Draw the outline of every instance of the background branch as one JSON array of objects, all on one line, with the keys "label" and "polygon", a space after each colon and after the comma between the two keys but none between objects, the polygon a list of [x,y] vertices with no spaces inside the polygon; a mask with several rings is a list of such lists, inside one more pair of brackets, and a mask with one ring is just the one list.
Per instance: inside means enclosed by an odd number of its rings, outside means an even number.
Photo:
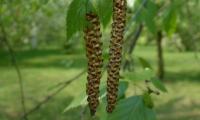
[{"label": "background branch", "polygon": [[52,88],[58,87],[58,89],[52,93],[51,93],[48,95],[34,107],[30,110],[27,112],[26,113],[23,117],[26,117],[36,111],[44,104],[51,100],[53,97],[59,93],[71,83],[79,78],[86,73],[86,70],[84,70],[72,78],[64,82],[59,83]]},{"label": "background branch", "polygon": [[[38,102],[38,104],[30,110],[27,112],[26,113],[24,116],[27,116],[31,114],[39,109],[40,109],[41,106],[49,101],[56,95],[59,93],[71,83],[73,82],[82,76],[88,71],[86,70],[84,70],[72,78],[63,82],[58,83],[49,89],[53,89],[58,88],[55,92],[51,93],[45,97],[42,101]],[[108,64],[104,65],[102,74],[105,72],[107,65]]]},{"label": "background branch", "polygon": [[137,9],[135,13],[130,19],[126,27],[125,32],[126,34],[127,30],[128,32],[131,26],[132,26],[133,22],[134,21],[135,21],[137,17],[138,19],[139,14],[140,15],[143,8],[144,6],[145,8],[146,3],[147,5],[148,0],[143,0],[141,4],[138,9]]},{"label": "background branch", "polygon": [[[24,115],[26,112],[25,99],[23,83],[21,72],[17,63],[14,50],[13,49],[11,46],[11,44],[9,42],[8,37],[2,22],[0,20],[0,27],[2,35],[2,41],[4,42],[8,49],[9,53],[11,57],[11,61],[16,71],[18,76],[18,80],[19,84],[21,97],[21,101],[23,112]],[[26,116],[23,117],[24,120],[28,120],[28,117]]]},{"label": "background branch", "polygon": [[[139,38],[141,34],[143,29],[143,26],[144,25],[140,24],[134,34],[135,35],[130,35],[130,37],[128,37],[128,41],[130,38],[130,46],[127,52],[129,57],[130,55],[131,57],[131,55],[134,49]],[[125,59],[125,61],[123,65],[123,70],[127,69],[130,64],[131,61],[127,59]]]}]

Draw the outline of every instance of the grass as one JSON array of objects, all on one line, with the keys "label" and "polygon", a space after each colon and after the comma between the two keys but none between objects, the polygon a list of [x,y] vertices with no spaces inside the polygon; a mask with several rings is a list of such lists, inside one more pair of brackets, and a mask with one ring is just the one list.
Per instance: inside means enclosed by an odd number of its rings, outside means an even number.
[{"label": "grass", "polygon": [[[200,60],[194,58],[194,53],[189,52],[181,53],[171,52],[166,50],[164,54],[166,70],[166,85],[169,92],[154,97],[155,101],[156,109],[158,116],[158,120],[199,120],[200,116],[200,87],[199,89],[200,83],[199,81],[200,77]],[[48,50],[22,51],[18,51],[16,55],[23,77],[25,89],[27,109],[31,109],[39,101],[50,92],[55,90],[50,88],[59,82],[66,80],[77,74],[86,67],[86,59],[84,53],[78,50],[65,53],[61,50],[55,49],[46,49]],[[20,96],[16,73],[10,62],[10,59],[8,54],[4,52],[0,52],[0,120],[18,120],[22,110],[20,103]],[[71,110],[66,113],[62,113],[65,108],[70,104],[72,100],[76,98],[81,92],[85,90],[85,81],[86,75],[82,77],[65,89],[49,102],[41,107],[40,109],[29,116],[30,120],[76,120],[80,119],[80,108],[76,108]],[[155,69],[156,67],[156,53],[154,47],[137,47],[134,55],[142,57],[149,61]],[[136,65],[138,64],[136,60]]]}]

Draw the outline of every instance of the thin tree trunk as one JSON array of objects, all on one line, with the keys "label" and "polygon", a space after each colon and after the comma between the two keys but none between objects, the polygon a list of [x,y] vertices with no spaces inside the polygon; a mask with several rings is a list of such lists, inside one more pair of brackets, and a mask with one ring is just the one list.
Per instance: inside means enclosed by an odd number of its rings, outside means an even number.
[{"label": "thin tree trunk", "polygon": [[162,31],[158,31],[157,34],[157,41],[156,39],[157,45],[157,50],[158,64],[158,69],[157,73],[159,78],[162,80],[164,77],[165,72],[164,69],[164,60],[163,55],[162,40],[163,38]]}]

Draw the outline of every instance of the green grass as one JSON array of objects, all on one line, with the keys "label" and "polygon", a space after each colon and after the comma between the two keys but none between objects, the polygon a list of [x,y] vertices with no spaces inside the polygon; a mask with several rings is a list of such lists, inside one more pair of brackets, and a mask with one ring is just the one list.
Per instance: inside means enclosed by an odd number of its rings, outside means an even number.
[{"label": "green grass", "polygon": [[[194,54],[190,52],[182,53],[165,51],[164,55],[165,59],[166,73],[166,85],[169,92],[154,97],[158,120],[199,120],[200,116],[200,87],[200,59],[195,59]],[[26,101],[27,109],[31,109],[39,101],[50,92],[55,90],[50,88],[59,82],[67,80],[82,71],[82,69],[86,68],[86,60],[84,52],[77,51],[73,51],[65,53],[61,50],[51,49],[47,50],[23,51],[17,51],[17,58],[23,77],[25,89]],[[0,52],[0,120],[17,120],[21,114],[20,96],[17,75],[10,62],[10,58],[8,54],[4,52]],[[30,120],[80,120],[80,108],[75,108],[63,114],[63,110],[85,89],[86,74],[77,81],[73,83],[65,89],[54,98],[46,104],[43,105],[40,109],[29,116]],[[134,55],[147,59],[156,70],[156,49],[153,47],[137,47]],[[134,63],[138,66],[138,60]]]}]

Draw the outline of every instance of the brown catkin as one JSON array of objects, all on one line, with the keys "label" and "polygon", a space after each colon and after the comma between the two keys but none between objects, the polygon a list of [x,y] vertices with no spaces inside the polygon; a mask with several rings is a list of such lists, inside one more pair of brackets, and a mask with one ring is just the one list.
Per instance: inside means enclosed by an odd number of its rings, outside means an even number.
[{"label": "brown catkin", "polygon": [[123,32],[124,34],[126,15],[126,0],[113,0],[113,19],[111,36],[110,47],[109,55],[110,55],[108,67],[108,71],[107,86],[107,103],[108,101],[107,108],[107,112],[111,113],[114,110],[117,100],[118,87],[120,74],[120,69],[122,54]]},{"label": "brown catkin", "polygon": [[88,72],[86,88],[86,92],[88,96],[87,100],[91,113],[91,115],[94,115],[99,104],[99,99],[98,101],[99,93],[99,89],[101,74],[101,70],[103,62],[102,55],[102,43],[100,40],[101,36],[100,27],[100,23],[99,19],[97,15],[93,13],[87,13],[86,16],[86,20],[87,20],[89,24],[85,30],[84,32],[85,36],[84,37],[86,44],[86,55],[88,59]]}]

